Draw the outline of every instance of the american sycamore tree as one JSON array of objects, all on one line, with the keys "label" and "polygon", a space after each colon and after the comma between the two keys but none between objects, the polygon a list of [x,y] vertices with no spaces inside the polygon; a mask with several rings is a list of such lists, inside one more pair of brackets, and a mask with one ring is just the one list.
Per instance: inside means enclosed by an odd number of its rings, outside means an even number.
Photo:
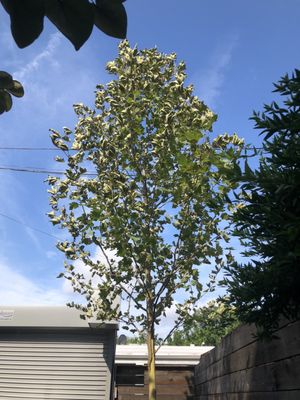
[{"label": "american sycamore tree", "polygon": [[[149,400],[156,400],[155,367],[155,336],[159,325],[168,310],[176,308],[176,328],[192,311],[203,292],[199,268],[213,264],[216,272],[231,255],[226,243],[228,239],[223,221],[228,218],[229,194],[236,186],[234,177],[243,142],[235,135],[222,135],[211,141],[207,135],[217,117],[193,93],[193,87],[185,85],[186,76],[184,63],[176,63],[176,54],[162,54],[156,49],[139,50],[130,46],[126,40],[120,43],[118,57],[107,65],[107,71],[117,77],[109,83],[97,87],[94,110],[81,104],[73,106],[79,120],[74,130],[65,128],[62,134],[52,130],[52,143],[64,153],[56,160],[65,164],[64,176],[49,178],[52,211],[48,214],[53,223],[68,231],[70,238],[57,244],[66,257],[64,276],[72,282],[73,289],[86,297],[84,305],[72,304],[81,310],[85,317],[96,315],[99,320],[114,318],[124,323],[125,328],[145,334],[148,348]],[[78,266],[78,261],[90,271],[88,276]],[[119,297],[122,303],[121,308],[117,305]]]}]

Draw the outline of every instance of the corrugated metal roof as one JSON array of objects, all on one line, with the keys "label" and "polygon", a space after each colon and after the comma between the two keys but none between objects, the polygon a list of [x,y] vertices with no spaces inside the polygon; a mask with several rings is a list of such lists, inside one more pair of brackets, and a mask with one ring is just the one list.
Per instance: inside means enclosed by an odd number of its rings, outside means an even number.
[{"label": "corrugated metal roof", "polygon": [[[163,345],[158,351],[156,355],[156,365],[197,365],[201,355],[213,349],[213,346],[175,346]],[[116,357],[115,364],[130,364],[143,365],[147,364],[147,345],[116,345]]]},{"label": "corrugated metal roof", "polygon": [[114,321],[106,321],[103,323],[92,318],[87,320],[80,319],[80,311],[75,309],[62,306],[50,307],[41,306],[41,307],[4,306],[0,308],[0,327],[6,327],[39,328],[39,327],[46,328],[94,328],[117,327],[117,323]]}]

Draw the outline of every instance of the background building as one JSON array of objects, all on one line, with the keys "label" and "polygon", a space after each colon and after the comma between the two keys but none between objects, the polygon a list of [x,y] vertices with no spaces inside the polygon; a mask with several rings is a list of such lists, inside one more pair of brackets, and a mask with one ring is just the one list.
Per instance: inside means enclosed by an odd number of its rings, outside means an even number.
[{"label": "background building", "polygon": [[[156,359],[157,400],[192,400],[194,397],[194,368],[199,362],[200,356],[214,347],[208,346],[166,346],[161,347],[157,352]],[[147,353],[147,345],[117,345],[116,350],[116,374],[115,399],[122,400],[147,399],[148,395]]]},{"label": "background building", "polygon": [[76,310],[65,307],[6,307],[0,311],[0,400],[26,399],[37,400],[109,400],[112,395],[112,374],[115,349],[117,324],[113,322],[100,324],[92,320],[86,320],[80,319],[80,313]]}]

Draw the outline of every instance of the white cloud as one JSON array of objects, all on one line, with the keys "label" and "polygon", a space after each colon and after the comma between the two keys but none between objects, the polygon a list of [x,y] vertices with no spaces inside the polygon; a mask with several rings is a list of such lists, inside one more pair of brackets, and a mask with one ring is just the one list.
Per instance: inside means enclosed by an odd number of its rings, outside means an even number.
[{"label": "white cloud", "polygon": [[[14,78],[22,82],[25,90],[25,96],[21,99],[20,110],[26,119],[34,118],[40,124],[42,118],[49,124],[47,129],[53,125],[53,121],[60,121],[62,116],[67,120],[69,115],[73,115],[72,104],[84,101],[88,98],[93,98],[96,84],[94,73],[92,67],[88,67],[84,64],[80,54],[75,52],[68,46],[66,41],[60,33],[53,33],[47,43],[41,49],[39,53],[35,53],[25,65],[21,67],[17,67],[13,74]],[[42,41],[37,45],[42,46]],[[36,131],[37,134],[41,133]]]},{"label": "white cloud", "polygon": [[237,37],[232,37],[227,43],[217,50],[211,60],[209,67],[201,71],[198,77],[194,77],[193,81],[196,82],[195,87],[200,99],[204,101],[209,107],[213,108],[216,106],[216,102],[221,93],[222,86],[224,82],[226,70],[230,63],[232,58],[233,52],[237,44]]},{"label": "white cloud", "polygon": [[[14,225],[17,224],[20,226],[23,225],[22,228],[33,243],[35,246],[37,250],[42,251],[42,247],[40,243],[40,241],[33,228],[26,226],[26,222],[24,220],[22,216],[16,217],[13,216],[16,215],[16,211],[17,207],[16,206],[14,211],[12,206],[11,205],[12,210],[4,211],[4,213],[0,212],[0,217],[5,220],[5,222],[9,221],[13,223]],[[7,224],[3,223],[0,226],[0,240],[4,240],[2,242],[7,244],[6,229],[6,225]],[[5,206],[3,210],[6,210]],[[3,189],[5,190],[5,185]],[[1,197],[0,195],[0,199],[1,201]]]},{"label": "white cloud", "polygon": [[13,73],[13,76],[24,84],[28,78],[35,76],[33,74],[37,72],[41,68],[45,62],[49,65],[49,62],[52,67],[56,68],[59,66],[58,62],[54,59],[54,54],[57,49],[58,48],[62,38],[62,36],[60,33],[52,34],[47,44],[45,49],[37,55],[28,63],[23,67]]},{"label": "white cloud", "polygon": [[[92,275],[90,271],[88,266],[85,265],[82,261],[78,260],[74,262],[75,272],[83,275],[84,276],[86,281],[89,281],[92,277]],[[93,257],[91,257],[92,262],[94,262],[99,261],[105,265],[107,265],[107,261],[106,258],[102,252],[98,246]],[[71,282],[69,280],[65,280],[63,284],[63,289],[65,293],[73,293],[73,290]],[[107,256],[109,260],[113,260],[117,263],[120,258],[116,256],[115,252],[112,250],[106,250],[106,256]],[[94,276],[92,280],[95,285],[96,285],[101,282],[101,277],[99,276]]]},{"label": "white cloud", "polygon": [[163,339],[166,337],[173,328],[177,319],[178,315],[176,312],[176,301],[174,301],[171,307],[167,309],[166,310],[166,316],[161,318],[161,321],[159,325],[156,329],[157,329],[157,334]]},{"label": "white cloud", "polygon": [[1,278],[0,285],[0,305],[64,305],[70,300],[70,296],[67,296],[62,290],[49,287],[46,288],[39,285],[17,271],[11,268],[3,262],[0,262],[0,274]]}]

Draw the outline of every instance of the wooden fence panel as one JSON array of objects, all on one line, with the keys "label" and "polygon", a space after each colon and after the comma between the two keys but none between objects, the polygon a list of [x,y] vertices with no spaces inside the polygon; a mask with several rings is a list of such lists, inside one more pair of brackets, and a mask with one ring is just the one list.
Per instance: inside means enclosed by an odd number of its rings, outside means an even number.
[{"label": "wooden fence panel", "polygon": [[[159,366],[156,371],[157,397],[158,400],[194,400],[194,367],[175,367],[169,366],[163,367]],[[145,369],[145,373],[144,386],[118,386],[117,391],[117,399],[120,400],[136,400],[134,399],[144,400],[148,399],[148,376],[147,369]]]},{"label": "wooden fence panel", "polygon": [[242,326],[223,339],[219,346],[201,357],[200,362],[195,371],[196,400],[265,400],[295,400],[300,400],[300,321],[290,322],[283,319],[276,334],[278,338],[268,342],[259,342],[254,336],[256,329],[252,326]]}]

